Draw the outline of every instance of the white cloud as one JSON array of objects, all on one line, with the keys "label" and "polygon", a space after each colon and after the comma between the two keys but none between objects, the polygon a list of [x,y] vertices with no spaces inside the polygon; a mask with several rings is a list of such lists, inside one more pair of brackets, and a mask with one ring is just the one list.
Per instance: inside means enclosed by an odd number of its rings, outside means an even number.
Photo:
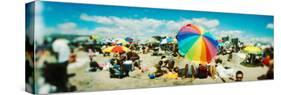
[{"label": "white cloud", "polygon": [[210,28],[214,28],[218,26],[219,25],[219,21],[215,19],[213,20],[209,20],[206,18],[193,18],[192,20],[195,24],[199,24],[203,26],[203,27]]},{"label": "white cloud", "polygon": [[75,23],[71,22],[68,22],[60,24],[59,23],[58,28],[59,30],[67,32],[68,31],[73,31],[77,26]]},{"label": "white cloud", "polygon": [[254,43],[261,43],[270,45],[274,46],[274,39],[271,37],[247,37],[240,39],[245,43],[250,45],[254,45]]},{"label": "white cloud", "polygon": [[173,20],[161,20],[149,18],[134,19],[128,18],[123,18],[112,16],[94,16],[96,15],[91,16],[86,14],[81,14],[80,17],[81,20],[86,21],[94,22],[102,26],[95,29],[93,31],[98,34],[105,34],[99,32],[105,32],[108,34],[114,35],[119,37],[128,36],[132,36],[136,38],[142,38],[149,37],[154,35],[158,35],[175,36],[179,29],[183,26],[188,23],[192,23],[208,29],[206,30],[215,30],[215,28],[219,25],[219,21],[215,19],[199,18],[188,19],[184,19],[184,18],[177,21]]},{"label": "white cloud", "polygon": [[239,38],[239,40],[243,42],[247,45],[255,45],[253,44],[259,42],[261,43],[265,43],[271,45],[273,45],[274,44],[273,37],[259,37],[252,35],[247,34],[247,31],[235,30],[222,30],[220,31],[216,31],[212,33],[218,38],[229,36],[231,38]]},{"label": "white cloud", "polygon": [[55,28],[56,32],[55,30],[55,33],[60,34],[68,34],[83,35],[88,35],[93,33],[93,30],[85,29],[87,28],[82,28],[82,29],[78,27],[76,23],[72,22],[66,22],[64,23],[58,24]]},{"label": "white cloud", "polygon": [[80,19],[86,21],[93,21],[98,23],[107,24],[112,24],[112,19],[107,17],[101,16],[90,16],[86,14],[81,14]]},{"label": "white cloud", "polygon": [[270,29],[274,29],[274,24],[272,23],[268,23],[266,26],[266,28]]},{"label": "white cloud", "polygon": [[[39,33],[41,36],[38,36],[39,39],[43,35],[48,35],[45,33],[53,33],[87,35],[106,35],[106,38],[124,38],[129,36],[138,39],[147,39],[150,37],[155,35],[168,36],[174,37],[177,33],[180,28],[181,27],[189,23],[195,24],[205,28],[205,30],[212,32],[216,37],[220,38],[226,36],[235,37],[239,37],[241,41],[245,42],[246,43],[258,42],[271,43],[273,46],[273,38],[259,37],[255,37],[247,35],[245,35],[245,31],[237,30],[221,30],[217,29],[220,23],[218,19],[197,18],[187,19],[183,18],[179,20],[161,20],[149,18],[134,19],[128,18],[123,18],[111,16],[92,16],[85,14],[81,14],[80,19],[84,21],[94,22],[94,23],[98,24],[99,27],[97,27],[91,30],[83,28],[78,27],[77,23],[71,22],[65,22],[57,25],[56,27],[48,28],[45,27],[43,22],[40,17],[37,23],[37,26],[39,30],[44,30],[42,34]],[[267,27],[269,28],[273,28],[273,24],[268,24]]]}]

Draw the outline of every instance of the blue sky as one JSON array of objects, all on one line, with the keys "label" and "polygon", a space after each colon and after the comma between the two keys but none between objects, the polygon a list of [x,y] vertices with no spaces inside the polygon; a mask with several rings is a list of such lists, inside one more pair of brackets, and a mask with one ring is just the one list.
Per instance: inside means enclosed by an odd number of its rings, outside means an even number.
[{"label": "blue sky", "polygon": [[[208,12],[204,12],[184,10],[175,10],[159,9],[147,8],[125,7],[85,4],[65,3],[43,2],[41,14],[44,27],[51,28],[56,32],[71,31],[70,33],[76,32],[80,32],[80,30],[86,34],[96,33],[102,31],[107,31],[108,33],[115,32],[125,33],[130,36],[131,32],[132,36],[140,36],[142,35],[133,35],[135,33],[141,32],[145,36],[152,34],[156,35],[173,33],[174,34],[179,30],[178,28],[188,23],[195,23],[200,26],[204,27],[208,31],[212,31],[217,35],[223,34],[236,35],[235,32],[239,34],[246,37],[260,37],[271,38],[273,41],[273,16],[260,15],[238,14]],[[139,24],[137,25],[129,25],[131,24]],[[148,26],[147,23],[152,25]],[[65,30],[61,30],[62,27]],[[78,30],[74,31],[71,30]]]}]

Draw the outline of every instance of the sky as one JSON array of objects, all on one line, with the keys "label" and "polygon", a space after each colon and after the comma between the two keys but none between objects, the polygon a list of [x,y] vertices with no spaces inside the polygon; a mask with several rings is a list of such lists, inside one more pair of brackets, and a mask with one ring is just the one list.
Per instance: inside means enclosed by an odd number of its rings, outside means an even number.
[{"label": "sky", "polygon": [[64,3],[46,2],[37,2],[35,10],[36,14],[35,19],[36,26],[35,30],[42,31],[42,33],[37,33],[39,37],[47,34],[51,34],[55,33],[60,34],[68,34],[91,35],[108,35],[104,38],[119,38],[132,37],[138,39],[144,40],[156,35],[164,36],[168,36],[175,37],[180,28],[181,27],[189,23],[197,25],[204,28],[206,31],[211,32],[218,38],[225,36],[239,37],[241,39],[247,41],[251,40],[265,42],[269,43],[273,43],[273,39],[274,29],[273,16],[260,15],[240,14],[227,13],[207,12],[200,11],[180,10],[159,9],[151,8],[126,7],[86,4]]}]

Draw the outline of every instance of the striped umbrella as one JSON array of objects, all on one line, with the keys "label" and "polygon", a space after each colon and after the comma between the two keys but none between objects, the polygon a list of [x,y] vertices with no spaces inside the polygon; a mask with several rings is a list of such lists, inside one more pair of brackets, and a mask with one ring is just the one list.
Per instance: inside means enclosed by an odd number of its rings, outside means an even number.
[{"label": "striped umbrella", "polygon": [[120,53],[128,52],[130,49],[126,47],[122,46],[120,46],[116,45],[118,46],[113,46],[106,48],[101,51],[106,52]]},{"label": "striped umbrella", "polygon": [[180,29],[176,37],[178,41],[178,47],[180,55],[184,56],[190,61],[194,61],[202,63],[210,63],[213,57],[217,55],[218,45],[218,43],[215,37],[209,32],[204,31],[204,29],[200,27],[191,24],[187,24]]}]

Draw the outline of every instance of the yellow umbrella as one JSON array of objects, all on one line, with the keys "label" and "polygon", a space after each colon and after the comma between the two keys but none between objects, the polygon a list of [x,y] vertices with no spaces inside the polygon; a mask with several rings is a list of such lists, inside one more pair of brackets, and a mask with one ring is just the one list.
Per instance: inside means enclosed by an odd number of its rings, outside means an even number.
[{"label": "yellow umbrella", "polygon": [[104,52],[111,52],[111,51],[114,47],[115,46],[112,46],[108,47],[102,50]]},{"label": "yellow umbrella", "polygon": [[262,50],[260,48],[253,46],[248,46],[243,49],[246,53],[254,54],[258,54],[262,53]]}]

